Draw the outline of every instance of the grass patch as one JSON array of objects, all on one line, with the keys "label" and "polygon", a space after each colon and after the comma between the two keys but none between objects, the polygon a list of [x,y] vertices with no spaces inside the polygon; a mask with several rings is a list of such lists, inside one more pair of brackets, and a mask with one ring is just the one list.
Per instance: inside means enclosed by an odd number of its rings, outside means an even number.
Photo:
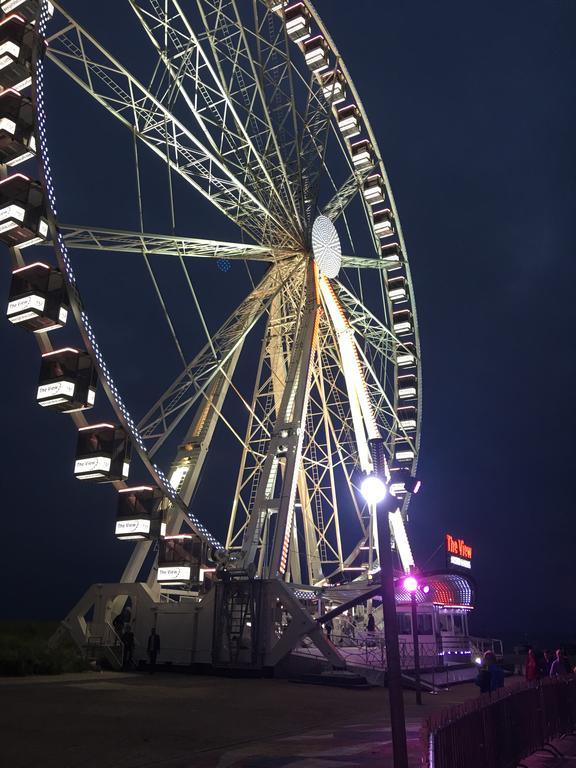
[{"label": "grass patch", "polygon": [[89,667],[70,638],[66,637],[54,647],[50,647],[49,641],[58,628],[59,622],[11,621],[13,622],[0,622],[0,676],[48,675],[82,671]]}]

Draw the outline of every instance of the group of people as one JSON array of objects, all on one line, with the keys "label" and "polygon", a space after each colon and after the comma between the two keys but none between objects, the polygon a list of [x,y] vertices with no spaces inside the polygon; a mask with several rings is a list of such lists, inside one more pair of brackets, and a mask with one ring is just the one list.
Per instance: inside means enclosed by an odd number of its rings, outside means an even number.
[{"label": "group of people", "polygon": [[[576,668],[572,669],[569,659],[562,649],[558,649],[554,655],[549,651],[540,651],[529,648],[525,666],[525,677],[528,682],[533,682],[548,677],[558,677],[576,673]],[[491,693],[504,686],[504,671],[498,663],[495,654],[491,651],[487,651],[484,655],[482,664],[475,681],[479,687],[481,693]]]},{"label": "group of people", "polygon": [[[122,665],[124,670],[132,669],[134,665],[135,638],[132,626],[129,622],[124,622],[124,618],[123,614],[119,614],[116,618],[113,623],[114,628],[120,639],[123,651]],[[155,628],[153,627],[148,638],[147,645],[147,652],[149,664],[148,669],[152,674],[155,670],[158,655],[160,651],[160,637]]]},{"label": "group of people", "polygon": [[[344,621],[340,623],[340,630],[341,634],[340,641],[341,644],[348,640],[351,641],[356,641],[356,631],[360,628],[355,618],[348,619],[346,616]],[[372,613],[368,613],[365,630],[371,634],[375,633],[376,629],[375,619]],[[330,619],[323,625],[328,639],[332,641],[332,635],[335,627]]]},{"label": "group of people", "polygon": [[548,677],[556,677],[571,674],[573,670],[568,658],[562,649],[558,649],[554,656],[549,650],[541,651],[529,648],[525,666],[525,677],[528,682],[534,681]]}]

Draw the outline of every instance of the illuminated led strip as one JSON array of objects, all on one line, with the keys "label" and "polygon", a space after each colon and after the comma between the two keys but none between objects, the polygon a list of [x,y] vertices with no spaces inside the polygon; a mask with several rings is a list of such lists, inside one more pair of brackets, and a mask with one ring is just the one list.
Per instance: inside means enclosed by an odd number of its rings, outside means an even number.
[{"label": "illuminated led strip", "polygon": [[336,334],[337,342],[340,350],[354,429],[359,455],[361,469],[366,472],[372,472],[372,462],[368,445],[368,439],[379,438],[381,435],[375,420],[373,410],[368,397],[362,369],[355,348],[353,338],[353,331],[339,305],[329,283],[322,276],[319,281],[322,296]]},{"label": "illuminated led strip", "polygon": [[393,534],[394,539],[402,565],[405,573],[409,573],[411,566],[414,566],[414,559],[407,535],[403,518],[400,510],[397,510],[389,514],[389,519]]},{"label": "illuminated led strip", "polygon": [[[147,456],[147,450],[141,435],[118,391],[98,344],[87,314],[79,308],[77,298],[79,294],[69,252],[56,223],[57,211],[55,194],[50,161],[48,152],[46,130],[46,114],[44,102],[44,62],[38,58],[35,62],[34,92],[37,122],[36,127],[44,180],[44,186],[48,199],[47,208],[51,214],[54,227],[56,231],[55,249],[63,266],[71,303],[76,302],[78,309],[82,327],[88,338],[87,347],[91,350],[99,371],[105,380],[109,397],[123,421],[145,464],[152,468],[158,479],[162,489],[172,502],[185,511],[193,526],[199,534],[214,547],[223,548],[221,544],[195,516],[189,511],[172,486],[164,472]],[[38,23],[38,34],[45,39],[47,24],[51,15],[49,2],[43,0]]]}]

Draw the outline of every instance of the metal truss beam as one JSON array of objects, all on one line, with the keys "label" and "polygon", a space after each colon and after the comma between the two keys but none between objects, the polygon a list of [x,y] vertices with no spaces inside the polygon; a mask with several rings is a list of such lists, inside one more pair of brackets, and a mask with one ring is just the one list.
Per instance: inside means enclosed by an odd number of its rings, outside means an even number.
[{"label": "metal truss beam", "polygon": [[[271,118],[274,133],[286,168],[288,189],[292,188],[299,219],[303,230],[305,229],[306,216],[303,185],[304,179],[300,151],[300,140],[303,120],[298,111],[298,101],[295,88],[296,69],[291,58],[292,43],[288,36],[283,18],[279,18],[263,0],[253,2],[254,16],[254,29],[248,42],[256,45],[257,76],[262,84],[266,106]],[[213,5],[222,5],[220,1],[211,0]]]},{"label": "metal truss beam", "polygon": [[135,136],[233,221],[257,241],[277,244],[296,243],[284,220],[279,218],[239,181],[218,153],[204,144],[122,65],[114,58],[59,5],[54,4],[65,20],[64,26],[48,38],[48,57],[90,95],[133,132]]},{"label": "metal truss beam", "polygon": [[[199,125],[209,143],[247,189],[251,189],[260,201],[280,218],[290,220],[290,211],[285,207],[260,153],[249,135],[244,121],[237,111],[228,89],[223,75],[211,62],[180,5],[176,0],[130,0],[130,4],[156,49],[164,70],[168,77],[168,84],[163,76],[159,79],[163,96],[158,95],[163,104],[169,108],[181,97]],[[292,226],[292,235],[298,236],[297,228]]]},{"label": "metal truss beam", "polygon": [[281,140],[281,136],[277,135],[275,118],[268,101],[258,61],[258,51],[266,42],[265,36],[252,32],[249,41],[244,2],[240,13],[236,0],[197,0],[206,33],[221,81],[226,84],[227,93],[250,137],[260,154],[267,171],[272,178],[286,209],[290,212],[290,218],[297,222],[299,217],[295,194],[289,175]]},{"label": "metal truss beam", "polygon": [[347,207],[362,188],[364,182],[368,175],[374,171],[373,166],[362,173],[353,171],[343,184],[337,189],[332,198],[323,208],[322,213],[334,222],[342,215]]},{"label": "metal truss beam", "polygon": [[317,202],[324,165],[329,132],[330,122],[332,115],[330,103],[324,98],[321,87],[317,79],[312,74],[308,87],[308,96],[300,143],[299,155],[301,159],[304,208],[307,226],[310,231],[312,224],[312,219],[316,211]]},{"label": "metal truss beam", "polygon": [[226,362],[266,310],[275,295],[281,291],[286,280],[304,264],[302,260],[281,263],[270,268],[255,288],[228,318],[211,339],[150,410],[139,424],[140,434],[145,441],[155,441],[149,452],[153,454],[160,446],[198,399],[202,396],[210,382],[222,369]]},{"label": "metal truss beam", "polygon": [[380,320],[371,312],[364,305],[351,291],[338,280],[334,280],[331,284],[339,300],[345,309],[350,325],[372,346],[389,360],[395,362],[397,348],[406,349],[399,338]]},{"label": "metal truss beam", "polygon": [[398,268],[399,261],[388,258],[361,257],[342,255],[342,267],[346,269],[372,269],[385,270]]},{"label": "metal truss beam", "polygon": [[[270,303],[266,328],[261,349],[244,441],[244,448],[240,464],[230,519],[227,541],[227,547],[237,550],[241,549],[246,527],[254,509],[254,503],[277,413],[280,407],[285,384],[290,355],[301,313],[305,273],[303,269],[284,285],[282,292],[277,294]],[[268,527],[264,526],[260,538],[260,553],[258,558],[257,573],[262,577]]]},{"label": "metal truss beam", "polygon": [[[252,511],[243,539],[241,566],[246,569],[255,563],[265,524],[271,526],[271,515],[275,513],[274,530],[270,537],[270,550],[264,564],[264,572],[268,578],[282,577],[286,573],[293,521],[295,497],[301,458],[313,363],[316,350],[319,314],[319,301],[315,263],[309,263],[307,269],[306,291],[298,331],[292,349],[280,406],[277,415],[259,480]],[[279,473],[280,463],[284,463],[283,472]]]},{"label": "metal truss beam", "polygon": [[[271,263],[295,256],[295,251],[279,249],[272,249],[255,245],[217,241],[171,235],[152,234],[102,228],[67,225],[59,225],[60,230],[67,245],[80,250],[94,250],[184,257],[237,260],[251,260]],[[46,245],[50,244],[47,240]]]}]

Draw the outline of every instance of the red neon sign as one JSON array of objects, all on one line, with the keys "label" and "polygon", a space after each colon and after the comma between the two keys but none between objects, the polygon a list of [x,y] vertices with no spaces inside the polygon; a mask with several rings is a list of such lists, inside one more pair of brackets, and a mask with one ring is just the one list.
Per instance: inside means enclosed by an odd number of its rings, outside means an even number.
[{"label": "red neon sign", "polygon": [[446,539],[446,549],[449,554],[457,556],[467,560],[472,560],[472,547],[466,544],[463,539],[457,539],[446,533],[445,541]]}]

